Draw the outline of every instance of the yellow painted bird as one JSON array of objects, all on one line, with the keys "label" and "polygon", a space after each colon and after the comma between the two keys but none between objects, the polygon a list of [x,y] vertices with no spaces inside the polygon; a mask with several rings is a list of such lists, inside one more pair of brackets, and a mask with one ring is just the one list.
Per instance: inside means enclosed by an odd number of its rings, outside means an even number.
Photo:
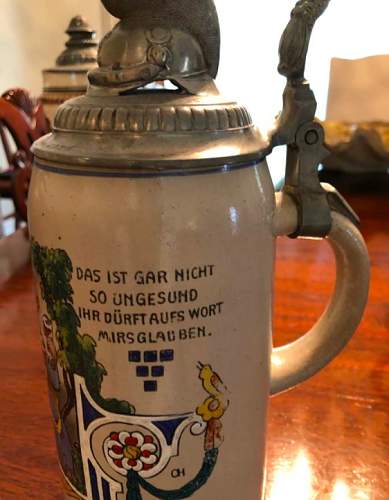
[{"label": "yellow painted bird", "polygon": [[202,382],[203,388],[210,396],[197,408],[197,414],[202,417],[205,422],[208,422],[213,419],[221,419],[229,405],[229,401],[227,396],[228,392],[226,387],[218,374],[214,371],[210,365],[205,365],[199,362],[198,367],[200,371],[199,377]]}]

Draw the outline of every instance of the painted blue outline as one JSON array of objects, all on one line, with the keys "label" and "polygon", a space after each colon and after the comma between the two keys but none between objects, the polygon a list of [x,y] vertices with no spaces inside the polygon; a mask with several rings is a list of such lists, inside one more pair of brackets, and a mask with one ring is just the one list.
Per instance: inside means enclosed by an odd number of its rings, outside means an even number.
[{"label": "painted blue outline", "polygon": [[[227,173],[247,168],[258,166],[265,158],[254,160],[253,161],[235,164],[225,164],[220,166],[199,168],[198,170],[183,169],[177,172],[171,171],[165,172],[161,171],[155,172],[156,171],[137,173],[131,173],[127,171],[120,172],[116,171],[110,172],[94,170],[87,166],[80,166],[79,170],[72,168],[60,167],[44,165],[35,159],[34,166],[41,170],[65,176],[98,177],[107,178],[149,178],[172,177],[181,177],[220,173]],[[131,166],[127,168],[131,171]]]},{"label": "painted blue outline", "polygon": [[103,500],[111,500],[110,486],[108,482],[103,478],[102,479],[102,480]]},{"label": "painted blue outline", "polygon": [[97,476],[96,471],[94,467],[90,461],[88,459],[88,465],[90,478],[91,482],[92,496],[93,500],[98,500],[100,497],[98,490]]},{"label": "painted blue outline", "polygon": [[96,410],[96,408],[91,405],[88,400],[84,393],[84,392],[81,386],[80,391],[83,416],[84,429],[86,430],[92,422],[101,418],[104,418],[104,416]]}]

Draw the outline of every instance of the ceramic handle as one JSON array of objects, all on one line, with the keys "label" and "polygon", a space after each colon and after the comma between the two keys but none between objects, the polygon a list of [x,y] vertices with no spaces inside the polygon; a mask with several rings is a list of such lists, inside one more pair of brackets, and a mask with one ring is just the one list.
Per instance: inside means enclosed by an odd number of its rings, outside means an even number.
[{"label": "ceramic handle", "polygon": [[[273,350],[271,374],[271,394],[274,395],[291,388],[309,378],[323,368],[343,349],[354,333],[360,323],[367,301],[370,277],[370,268],[368,252],[364,241],[357,227],[346,217],[336,212],[332,212],[333,222],[331,232],[327,238],[334,252],[336,260],[336,284],[334,293],[330,302],[322,316],[312,329],[298,340],[292,343]],[[281,194],[277,196],[277,206],[274,221],[274,230],[276,237],[293,233],[297,226],[297,209],[289,195]]]}]

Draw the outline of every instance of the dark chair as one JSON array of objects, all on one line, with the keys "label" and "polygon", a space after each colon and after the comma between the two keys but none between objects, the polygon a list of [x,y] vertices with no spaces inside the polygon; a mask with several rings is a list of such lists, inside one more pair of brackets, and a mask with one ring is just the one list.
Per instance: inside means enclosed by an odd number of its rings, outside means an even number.
[{"label": "dark chair", "polygon": [[0,171],[0,198],[9,198],[13,200],[15,211],[16,228],[23,221],[27,221],[27,208],[26,203],[31,172],[31,166],[33,158],[31,147],[33,142],[50,131],[49,123],[44,113],[42,104],[36,99],[32,98],[26,89],[16,88],[4,93],[0,99],[0,139],[7,163]]}]

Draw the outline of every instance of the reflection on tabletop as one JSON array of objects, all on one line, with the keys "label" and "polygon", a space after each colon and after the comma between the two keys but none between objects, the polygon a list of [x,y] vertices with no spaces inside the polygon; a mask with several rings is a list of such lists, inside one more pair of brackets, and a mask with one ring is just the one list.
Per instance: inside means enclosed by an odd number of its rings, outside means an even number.
[{"label": "reflection on tabletop", "polygon": [[[296,454],[294,461],[280,459],[275,469],[273,481],[268,487],[267,500],[284,500],[288,499],[305,500],[310,500],[316,498],[328,498],[328,500],[368,500],[372,499],[371,492],[368,486],[362,489],[340,478],[336,480],[330,492],[325,497],[321,494],[316,493],[315,483],[319,480],[315,475],[312,469],[309,457],[309,453],[304,449],[300,449]],[[361,484],[365,480],[361,478]]]}]

